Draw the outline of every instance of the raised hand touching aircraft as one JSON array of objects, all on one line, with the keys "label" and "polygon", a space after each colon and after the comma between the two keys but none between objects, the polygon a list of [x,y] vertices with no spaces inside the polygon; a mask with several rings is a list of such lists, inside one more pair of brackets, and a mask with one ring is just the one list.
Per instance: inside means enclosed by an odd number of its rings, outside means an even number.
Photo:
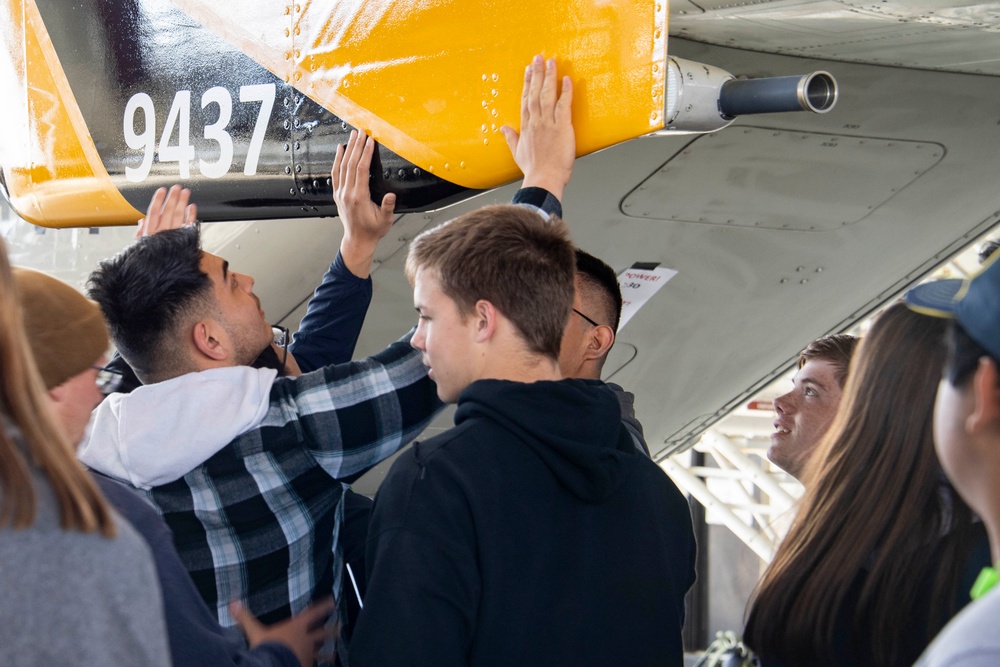
[{"label": "raised hand touching aircraft", "polygon": [[175,184],[168,190],[162,187],[156,190],[150,202],[146,217],[139,220],[136,238],[143,236],[152,235],[168,229],[176,229],[196,222],[197,214],[197,205],[189,204],[190,190]]},{"label": "raised hand touching aircraft", "polygon": [[338,145],[332,170],[333,196],[340,218],[344,226],[344,235],[340,250],[345,266],[358,278],[368,278],[377,243],[391,230],[396,197],[394,193],[385,194],[380,206],[371,200],[369,181],[370,166],[376,145],[374,140],[357,131],[352,131],[346,146]]},{"label": "raised hand touching aircraft", "polygon": [[571,110],[572,100],[572,82],[568,76],[562,77],[560,94],[557,90],[558,80],[555,60],[551,58],[545,61],[541,55],[536,55],[526,69],[521,104],[521,122],[520,133],[506,125],[501,128],[516,163],[524,174],[523,187],[542,187],[560,200],[572,173],[576,150]]}]

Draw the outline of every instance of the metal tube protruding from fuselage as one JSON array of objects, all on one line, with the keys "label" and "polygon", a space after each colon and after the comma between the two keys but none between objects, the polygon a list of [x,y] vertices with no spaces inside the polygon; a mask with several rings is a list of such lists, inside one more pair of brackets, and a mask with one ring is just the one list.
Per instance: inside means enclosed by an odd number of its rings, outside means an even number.
[{"label": "metal tube protruding from fuselage", "polygon": [[806,110],[823,114],[833,108],[839,95],[836,80],[827,72],[819,71],[803,75],[749,79],[737,79],[730,73],[717,67],[669,56],[666,69],[666,93],[664,97],[664,128],[655,134],[672,134],[714,132],[727,126],[739,115]]},{"label": "metal tube protruding from fuselage", "polygon": [[806,110],[816,113],[825,113],[831,110],[837,101],[838,91],[837,84],[833,76],[823,70],[804,75],[762,78],[746,80],[729,80],[722,85],[719,96],[719,109],[724,117],[733,118],[747,114],[769,113]]}]

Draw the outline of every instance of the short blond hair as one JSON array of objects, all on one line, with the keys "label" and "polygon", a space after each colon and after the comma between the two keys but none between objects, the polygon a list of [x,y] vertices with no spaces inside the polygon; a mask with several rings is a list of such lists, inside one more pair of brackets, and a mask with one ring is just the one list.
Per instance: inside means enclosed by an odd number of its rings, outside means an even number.
[{"label": "short blond hair", "polygon": [[566,224],[558,218],[546,218],[534,209],[517,205],[495,205],[481,208],[420,234],[411,244],[406,261],[406,275],[412,285],[419,270],[435,270],[444,293],[455,302],[463,318],[472,313],[478,300],[488,300],[514,325],[530,351],[558,360],[561,339],[572,306],[574,293],[575,253]]}]

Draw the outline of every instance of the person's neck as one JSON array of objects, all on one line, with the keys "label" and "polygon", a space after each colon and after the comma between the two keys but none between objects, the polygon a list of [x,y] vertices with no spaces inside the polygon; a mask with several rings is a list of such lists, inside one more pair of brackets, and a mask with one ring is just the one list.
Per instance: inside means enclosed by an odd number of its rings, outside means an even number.
[{"label": "person's neck", "polygon": [[557,361],[541,355],[526,355],[523,351],[518,355],[498,355],[486,361],[477,379],[490,379],[529,383],[540,381],[557,381],[563,379]]},{"label": "person's neck", "polygon": [[193,371],[195,372],[199,372],[221,368],[236,367],[242,365],[233,363],[227,360],[214,360],[202,357],[191,370],[184,373],[179,373],[173,377],[176,377]]},{"label": "person's neck", "polygon": [[[964,474],[962,479],[952,485],[970,508],[982,521],[986,529],[993,563],[1000,563],[1000,484],[996,484],[1000,476],[1000,459],[994,461],[992,456],[980,456],[976,462],[975,468]],[[1000,448],[1000,441],[989,443]]]},{"label": "person's neck", "polygon": [[269,344],[252,363],[240,363],[233,359],[228,357],[224,359],[213,359],[204,355],[194,355],[192,361],[193,366],[192,371],[202,371],[214,369],[244,366],[256,368],[270,368],[278,371],[282,375],[281,361],[276,350]]},{"label": "person's neck", "polygon": [[587,363],[585,362],[576,372],[568,376],[576,379],[591,380],[601,380],[602,367],[595,363]]},{"label": "person's neck", "polygon": [[985,510],[980,517],[986,527],[991,556],[991,561],[995,564],[1000,563],[1000,499],[996,499],[991,508]]}]

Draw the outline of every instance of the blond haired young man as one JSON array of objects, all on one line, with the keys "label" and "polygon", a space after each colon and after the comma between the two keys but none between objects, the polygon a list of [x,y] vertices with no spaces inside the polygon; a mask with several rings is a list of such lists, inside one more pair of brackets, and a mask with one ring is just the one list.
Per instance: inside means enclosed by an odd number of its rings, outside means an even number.
[{"label": "blond haired young man", "polygon": [[[406,258],[419,324],[410,344],[420,351],[442,401],[458,403],[454,429],[413,447],[398,458],[377,495],[368,541],[369,588],[351,647],[351,666],[549,665],[681,665],[684,596],[694,579],[694,540],[686,501],[665,474],[633,444],[614,393],[598,380],[560,379],[559,348],[574,299],[575,253],[564,223],[529,207],[505,205],[476,210],[418,236]],[[550,111],[556,104],[555,85],[527,87],[528,104]],[[551,85],[555,67],[534,73]]]}]

